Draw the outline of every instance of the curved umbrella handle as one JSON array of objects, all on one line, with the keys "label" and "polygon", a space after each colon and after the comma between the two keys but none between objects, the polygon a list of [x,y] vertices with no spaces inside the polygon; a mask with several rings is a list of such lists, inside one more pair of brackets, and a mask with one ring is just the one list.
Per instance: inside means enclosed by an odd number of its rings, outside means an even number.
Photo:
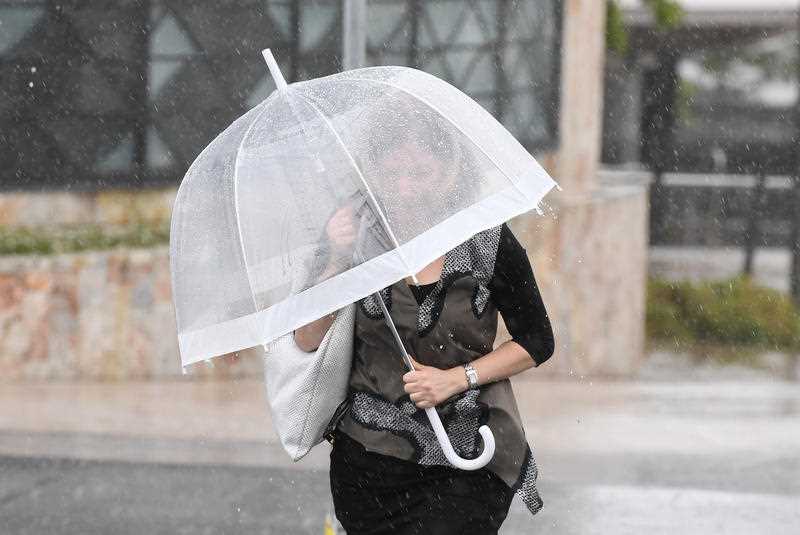
[{"label": "curved umbrella handle", "polygon": [[459,456],[452,446],[435,407],[425,408],[426,413],[444,453],[448,461],[457,468],[464,470],[477,470],[485,466],[493,457],[495,450],[495,440],[492,432],[488,426],[484,425],[480,426],[479,432],[483,440],[484,447],[480,456],[474,459],[465,459]]},{"label": "curved umbrella handle", "polygon": [[[483,440],[484,447],[480,456],[474,459],[465,459],[459,456],[451,445],[449,438],[435,407],[425,408],[426,413],[438,440],[448,461],[457,468],[465,470],[476,470],[485,466],[492,458],[495,452],[495,440],[492,432],[487,425],[480,426],[479,432]],[[408,369],[412,371],[415,369],[412,361],[405,347],[388,310],[379,292],[375,292],[373,296],[383,311],[385,322],[390,329],[400,350]]]}]

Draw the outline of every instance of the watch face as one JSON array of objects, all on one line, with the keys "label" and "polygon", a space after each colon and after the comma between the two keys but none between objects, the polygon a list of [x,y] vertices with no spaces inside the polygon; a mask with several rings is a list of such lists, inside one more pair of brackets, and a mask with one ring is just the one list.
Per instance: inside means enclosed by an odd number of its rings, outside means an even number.
[{"label": "watch face", "polygon": [[477,386],[477,374],[475,370],[471,368],[470,368],[468,369],[467,370],[467,374],[470,387],[473,388]]}]

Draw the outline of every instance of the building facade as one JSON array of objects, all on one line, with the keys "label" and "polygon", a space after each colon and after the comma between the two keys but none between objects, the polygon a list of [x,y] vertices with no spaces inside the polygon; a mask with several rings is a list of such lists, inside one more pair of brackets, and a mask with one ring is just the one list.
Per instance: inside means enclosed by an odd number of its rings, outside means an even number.
[{"label": "building facade", "polygon": [[3,141],[0,156],[0,184],[4,190],[81,189],[175,185],[201,149],[233,120],[263,100],[274,88],[260,55],[261,48],[272,48],[289,82],[332,74],[346,67],[393,64],[417,67],[452,82],[488,109],[531,149],[553,147],[556,139],[561,6],[557,0],[523,1],[499,0],[467,2],[451,0],[279,0],[204,2],[173,0],[141,0],[111,3],[105,0],[61,1],[33,1],[1,0],[0,10],[3,32],[0,42],[0,111]]},{"label": "building facade", "polygon": [[[173,0],[142,0],[113,4],[101,1],[65,2],[0,0],[0,22],[15,29],[0,38],[0,122],[2,129],[0,224],[11,225],[123,221],[129,205],[150,214],[138,199],[146,195],[154,217],[160,218],[188,164],[217,133],[274,89],[259,50],[271,47],[288,81],[302,80],[360,66],[394,64],[417,67],[452,82],[496,116],[532,153],[564,188],[547,195],[544,218],[531,212],[510,223],[527,250],[555,331],[557,353],[537,374],[631,374],[643,356],[647,226],[647,187],[640,177],[610,175],[599,170],[602,124],[605,27],[605,4],[594,0],[325,0],[192,2]],[[0,281],[9,296],[1,312],[24,327],[0,347],[10,377],[150,377],[179,373],[176,338],[163,334],[175,326],[170,303],[167,250],[95,252],[44,259],[0,258]],[[111,306],[97,295],[113,296]]]}]

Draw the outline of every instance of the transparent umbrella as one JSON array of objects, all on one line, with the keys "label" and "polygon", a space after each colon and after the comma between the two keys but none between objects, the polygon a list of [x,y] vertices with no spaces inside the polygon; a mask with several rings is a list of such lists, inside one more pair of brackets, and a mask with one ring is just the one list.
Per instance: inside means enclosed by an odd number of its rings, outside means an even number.
[{"label": "transparent umbrella", "polygon": [[[178,190],[171,222],[170,254],[180,353],[183,366],[254,346],[262,345],[409,276],[416,280],[415,273],[473,235],[537,207],[543,196],[557,184],[511,134],[473,99],[441,79],[410,67],[390,66],[362,68],[302,82],[286,84],[269,49],[262,52],[278,89],[235,121],[205,148],[189,169]],[[477,459],[460,459],[450,444],[434,407],[426,412],[448,459],[456,467],[473,470],[484,466],[493,456],[494,442],[490,429],[482,425],[483,451]],[[355,240],[344,250],[328,239],[327,225],[343,208],[353,210],[358,222]],[[384,314],[410,370],[414,367],[386,310]]]}]

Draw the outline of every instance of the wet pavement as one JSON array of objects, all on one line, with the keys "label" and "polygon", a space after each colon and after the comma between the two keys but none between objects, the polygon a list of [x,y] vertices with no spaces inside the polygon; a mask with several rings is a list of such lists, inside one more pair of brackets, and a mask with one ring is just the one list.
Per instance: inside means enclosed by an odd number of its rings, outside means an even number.
[{"label": "wet pavement", "polygon": [[[0,391],[0,533],[323,533],[324,517],[331,507],[327,475],[328,444],[321,444],[299,463],[291,463],[271,432],[262,383],[257,380],[199,383],[182,381],[155,383],[2,385]],[[546,506],[535,516],[531,516],[516,500],[501,533],[583,534],[587,533],[800,534],[800,387],[797,383],[748,375],[721,380],[620,380],[556,379],[537,376],[534,368],[513,382],[539,471],[538,487]]]}]

